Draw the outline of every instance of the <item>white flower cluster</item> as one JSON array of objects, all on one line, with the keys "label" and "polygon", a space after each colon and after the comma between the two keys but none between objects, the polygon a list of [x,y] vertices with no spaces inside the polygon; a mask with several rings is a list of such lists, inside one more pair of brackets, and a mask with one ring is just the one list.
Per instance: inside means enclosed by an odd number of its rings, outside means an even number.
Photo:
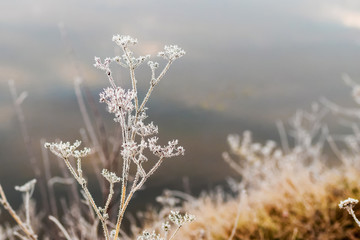
[{"label": "white flower cluster", "polygon": [[81,143],[82,142],[78,140],[77,139],[73,145],[72,145],[68,142],[64,142],[60,141],[59,143],[45,143],[44,147],[50,149],[50,151],[59,157],[62,158],[66,159],[72,156],[76,158],[81,158],[87,156],[92,151],[88,148],[84,148],[83,150],[77,150]]},{"label": "white flower cluster", "polygon": [[341,201],[338,206],[339,206],[340,209],[353,209],[353,208],[359,201],[357,199],[349,198],[348,199]]},{"label": "white flower cluster", "polygon": [[100,93],[100,102],[104,102],[107,104],[107,108],[110,113],[114,113],[116,117],[114,120],[117,121],[121,121],[121,117],[122,118],[124,119],[126,114],[134,109],[133,100],[134,99],[136,95],[134,91],[132,90],[125,91],[124,89],[120,87],[114,88],[109,87],[105,89],[104,90],[104,91]]},{"label": "white flower cluster", "polygon": [[130,37],[132,36],[126,35],[114,35],[112,39],[112,41],[113,41],[118,45],[122,47],[126,47],[130,45],[136,45],[138,41],[137,40],[137,39]]},{"label": "white flower cluster", "polygon": [[134,125],[132,127],[133,129],[136,133],[137,134],[142,137],[145,137],[159,133],[158,132],[158,126],[155,126],[152,121],[150,124],[146,125],[141,121],[139,121]]},{"label": "white flower cluster", "polygon": [[176,225],[179,227],[183,226],[185,223],[189,223],[195,220],[195,216],[187,213],[184,214],[186,215],[181,215],[179,211],[171,211],[171,212],[169,216],[170,221],[171,221]]},{"label": "white flower cluster", "polygon": [[141,236],[138,237],[137,240],[163,240],[165,239],[161,237],[160,234],[156,234],[155,231],[151,232],[151,233],[146,230],[144,230]]},{"label": "white flower cluster", "polygon": [[151,61],[147,61],[149,62],[147,63],[150,68],[154,70],[158,68],[159,67],[159,63]]},{"label": "white flower cluster", "polygon": [[114,183],[122,181],[120,180],[122,179],[115,174],[116,173],[110,172],[106,169],[103,169],[101,174],[102,174],[105,179],[111,183]]},{"label": "white flower cluster", "polygon": [[174,60],[179,58],[185,55],[186,52],[182,49],[176,45],[169,45],[164,47],[164,51],[159,52],[158,55],[158,56],[162,57],[167,60],[174,61]]},{"label": "white flower cluster", "polygon": [[180,155],[184,155],[185,150],[184,149],[182,146],[178,146],[177,148],[178,140],[175,140],[169,141],[167,146],[161,147],[161,146],[156,144],[158,140],[158,137],[153,137],[148,140],[149,150],[155,155],[159,157],[163,157],[167,158]]}]

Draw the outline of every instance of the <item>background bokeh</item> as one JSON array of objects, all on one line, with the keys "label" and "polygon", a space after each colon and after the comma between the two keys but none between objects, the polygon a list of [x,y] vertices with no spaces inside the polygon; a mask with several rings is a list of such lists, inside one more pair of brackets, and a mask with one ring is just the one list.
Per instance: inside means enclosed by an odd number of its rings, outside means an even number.
[{"label": "background bokeh", "polygon": [[[230,133],[240,133],[248,129],[253,132],[257,140],[278,139],[275,121],[288,119],[297,108],[309,108],[310,104],[323,96],[343,105],[352,104],[347,87],[341,81],[341,73],[347,73],[356,80],[360,78],[360,2],[351,0],[321,0],[317,1],[303,0],[286,1],[248,0],[239,1],[233,0],[216,1],[212,0],[155,0],[151,1],[109,0],[76,1],[22,0],[4,1],[0,2],[0,181],[11,198],[20,199],[11,188],[31,179],[33,175],[12,103],[7,82],[13,78],[19,92],[27,90],[28,96],[23,105],[26,120],[35,150],[40,157],[40,138],[70,140],[79,139],[79,130],[83,125],[74,93],[74,78],[80,75],[95,97],[108,83],[103,73],[93,67],[93,56],[105,57],[117,55],[119,51],[111,40],[113,34],[126,34],[138,38],[139,43],[134,49],[135,53],[155,55],[166,44],[177,44],[187,51],[186,55],[175,63],[154,93],[149,104],[149,118],[158,124],[162,141],[177,137],[186,150],[186,156],[168,160],[147,185],[148,189],[181,188],[183,176],[187,176],[193,189],[208,189],[224,180],[232,171],[221,159],[221,153],[227,149],[226,136]],[[145,64],[139,76],[140,88],[146,91],[150,72]],[[117,68],[116,73],[118,83],[126,86],[128,82],[128,72]],[[113,117],[102,110],[110,132]],[[67,33],[61,36],[60,26]]]}]

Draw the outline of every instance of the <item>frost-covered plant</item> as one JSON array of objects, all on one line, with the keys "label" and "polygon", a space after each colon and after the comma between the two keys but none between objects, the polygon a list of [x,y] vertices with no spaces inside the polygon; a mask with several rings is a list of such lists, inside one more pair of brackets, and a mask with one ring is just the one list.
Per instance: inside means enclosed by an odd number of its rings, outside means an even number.
[{"label": "frost-covered plant", "polygon": [[[155,87],[164,76],[173,62],[184,55],[185,53],[182,49],[175,45],[165,46],[164,51],[158,53],[159,56],[165,59],[167,63],[163,69],[157,75],[158,62],[148,61],[148,65],[151,71],[150,86],[144,98],[140,102],[140,98],[137,88],[137,82],[135,70],[149,58],[150,55],[135,57],[129,47],[137,44],[137,40],[129,36],[115,35],[112,40],[123,50],[123,55],[112,58],[106,58],[102,61],[100,58],[96,57],[94,66],[99,69],[104,71],[110,83],[110,87],[105,88],[100,94],[100,102],[106,103],[108,111],[114,114],[114,121],[118,123],[121,128],[122,140],[122,147],[120,152],[122,165],[122,171],[119,177],[115,172],[104,169],[102,172],[103,177],[108,181],[110,190],[104,207],[100,207],[95,202],[87,187],[87,182],[82,170],[82,158],[91,153],[91,149],[76,150],[80,145],[80,141],[76,141],[72,146],[69,142],[51,143],[46,143],[45,147],[49,148],[56,156],[62,158],[73,176],[83,189],[85,197],[93,209],[101,223],[103,228],[105,239],[117,239],[120,231],[120,227],[124,216],[125,211],[134,193],[142,187],[147,179],[159,168],[164,159],[184,154],[184,148],[178,145],[178,140],[168,141],[168,145],[162,146],[158,144],[158,137],[154,136],[158,133],[158,127],[152,123],[144,123],[147,118],[146,109],[146,104]],[[108,228],[108,208],[113,196],[114,192],[113,188],[116,183],[121,183],[121,193],[117,220],[112,231],[111,237]],[[116,84],[110,66],[113,62],[129,70],[130,77],[132,88],[127,90],[121,87]],[[152,164],[152,166],[149,170],[144,167],[144,163],[148,161],[148,157],[144,151],[148,150],[159,159]],[[71,162],[71,158],[75,158],[77,163],[75,168]],[[134,176],[130,177],[132,167],[136,169]]]},{"label": "frost-covered plant", "polygon": [[298,110],[294,116],[289,121],[290,130],[289,134],[293,139],[294,144],[291,148],[282,122],[278,122],[278,126],[281,138],[282,147],[277,146],[275,141],[269,140],[264,144],[253,142],[251,131],[245,131],[241,137],[235,134],[229,135],[227,140],[231,151],[223,153],[223,158],[242,178],[241,183],[243,187],[259,187],[259,185],[265,185],[269,184],[276,179],[280,172],[290,172],[305,167],[309,169],[311,173],[317,176],[322,169],[321,159],[324,160],[323,149],[327,137],[327,133],[321,121],[328,112],[326,108],[322,107],[314,102],[310,111]]},{"label": "frost-covered plant", "polygon": [[344,200],[339,203],[339,208],[342,209],[346,209],[348,212],[353,218],[359,227],[360,227],[360,222],[357,218],[355,214],[353,209],[354,207],[358,202],[358,200],[357,199],[349,198],[345,200]]},{"label": "frost-covered plant", "polygon": [[175,236],[179,230],[184,224],[189,223],[195,220],[195,216],[190,214],[186,213],[183,215],[178,211],[171,211],[168,217],[169,220],[176,226],[175,230],[173,230],[171,235],[172,236],[168,237],[172,229],[171,228],[171,224],[167,221],[163,222],[161,228],[163,232],[163,236],[162,238],[161,234],[156,234],[155,230],[154,229],[151,233],[147,230],[143,231],[141,236],[138,236],[137,240],[170,240],[174,239]]}]

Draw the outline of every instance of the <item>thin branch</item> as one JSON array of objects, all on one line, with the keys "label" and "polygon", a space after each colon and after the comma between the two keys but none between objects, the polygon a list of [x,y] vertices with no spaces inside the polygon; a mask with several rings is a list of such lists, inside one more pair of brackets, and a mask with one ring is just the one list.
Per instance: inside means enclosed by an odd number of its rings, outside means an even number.
[{"label": "thin branch", "polygon": [[177,228],[169,239],[170,240],[172,240],[180,229],[181,227],[181,225],[177,227]]}]

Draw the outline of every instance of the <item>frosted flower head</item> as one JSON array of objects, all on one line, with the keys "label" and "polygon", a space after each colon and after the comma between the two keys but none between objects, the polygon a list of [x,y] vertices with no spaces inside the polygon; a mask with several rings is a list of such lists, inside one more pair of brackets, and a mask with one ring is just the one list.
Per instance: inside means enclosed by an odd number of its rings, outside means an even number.
[{"label": "frosted flower head", "polygon": [[141,236],[138,237],[137,240],[165,240],[159,236],[161,235],[155,233],[155,231],[151,232],[151,233],[146,230],[144,230]]},{"label": "frosted flower head", "polygon": [[148,64],[147,62],[148,66],[152,69],[155,69],[159,67],[159,64],[157,62],[149,61],[148,60]]},{"label": "frosted flower head", "polygon": [[140,136],[144,137],[159,133],[158,132],[158,126],[154,125],[152,121],[150,124],[146,125],[141,121],[140,121],[133,125],[133,130]]},{"label": "frosted flower head", "polygon": [[338,206],[340,207],[338,208],[344,209],[348,209],[346,210],[352,209],[353,209],[353,208],[358,202],[358,200],[357,199],[349,198],[348,199],[341,201]]},{"label": "frosted flower head", "polygon": [[110,64],[113,60],[114,59],[106,58],[105,57],[104,62],[101,62],[101,59],[99,57],[95,57],[95,62],[94,67],[95,67],[106,72],[108,74],[106,75],[111,75]]},{"label": "frosted flower head", "polygon": [[113,41],[118,45],[122,47],[126,47],[130,45],[134,45],[137,44],[137,39],[135,38],[130,37],[132,36],[126,35],[114,35],[112,39],[112,41]]},{"label": "frosted flower head", "polygon": [[158,140],[158,138],[157,137],[153,137],[149,139],[148,140],[148,145],[151,152],[155,155],[161,158],[166,157],[164,158],[169,158],[174,156],[183,155],[184,155],[185,150],[184,149],[182,146],[177,146],[178,142],[178,140],[175,140],[169,141],[167,146],[161,147],[162,146],[156,144]]},{"label": "frosted flower head", "polygon": [[183,226],[185,223],[189,223],[195,220],[195,216],[187,213],[184,214],[186,215],[181,215],[179,211],[171,211],[171,212],[169,216],[169,220],[173,222],[173,223],[179,227]]},{"label": "frosted flower head", "polygon": [[51,152],[58,156],[58,157],[66,159],[71,156],[77,158],[81,158],[87,156],[92,151],[88,148],[84,148],[83,150],[77,150],[81,143],[81,141],[77,140],[76,140],[74,144],[71,145],[70,142],[62,142],[62,141],[58,143],[45,143],[45,148],[49,148]]},{"label": "frosted flower head", "polygon": [[102,174],[105,179],[111,183],[114,183],[122,181],[120,180],[122,179],[115,174],[116,173],[110,172],[106,169],[103,169],[101,174]]},{"label": "frosted flower head", "polygon": [[164,232],[168,232],[169,231],[171,227],[169,222],[167,221],[163,223],[162,224],[162,229]]},{"label": "frosted flower head", "polygon": [[185,55],[186,52],[182,49],[176,45],[167,45],[164,47],[164,51],[159,52],[158,55],[159,56],[170,61],[172,61],[181,57]]},{"label": "frosted flower head", "polygon": [[134,107],[133,102],[132,102],[136,95],[134,91],[130,90],[126,91],[122,88],[121,87],[113,88],[107,87],[109,88],[104,89],[104,91],[100,93],[100,102],[104,102],[107,104],[108,110],[111,113],[115,113],[116,117],[118,118],[125,114],[129,111],[132,111]]}]

